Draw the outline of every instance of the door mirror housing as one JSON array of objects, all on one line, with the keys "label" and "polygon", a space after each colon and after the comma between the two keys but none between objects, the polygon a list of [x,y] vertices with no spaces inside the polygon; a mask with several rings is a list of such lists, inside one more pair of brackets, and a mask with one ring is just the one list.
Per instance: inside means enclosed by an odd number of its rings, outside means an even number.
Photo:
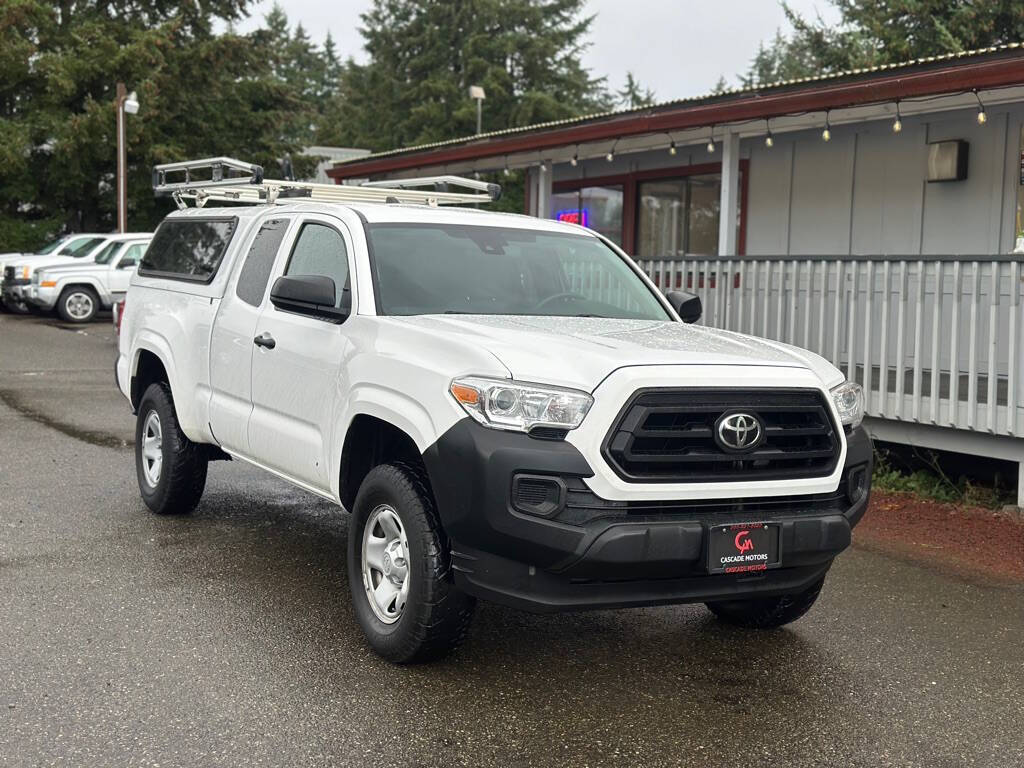
[{"label": "door mirror housing", "polygon": [[666,298],[684,323],[693,323],[699,320],[702,315],[702,303],[700,297],[695,294],[683,291],[674,291],[666,293]]},{"label": "door mirror housing", "polygon": [[341,307],[336,307],[336,287],[333,278],[320,275],[279,276],[273,285],[270,296],[271,303],[281,310],[338,323],[344,322],[350,313],[347,290]]},{"label": "door mirror housing", "polygon": [[121,261],[117,266],[117,269],[120,270],[132,269],[137,266],[137,262],[133,260]]}]

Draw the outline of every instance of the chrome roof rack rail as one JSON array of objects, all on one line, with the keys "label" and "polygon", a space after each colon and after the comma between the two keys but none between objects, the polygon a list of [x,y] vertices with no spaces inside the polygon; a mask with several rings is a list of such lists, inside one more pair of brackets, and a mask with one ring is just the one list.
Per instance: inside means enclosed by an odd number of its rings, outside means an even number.
[{"label": "chrome roof rack rail", "polygon": [[188,199],[198,208],[211,201],[262,204],[284,203],[297,198],[320,202],[351,203],[367,202],[439,205],[486,203],[500,199],[501,185],[451,175],[372,182],[366,182],[360,185],[341,185],[267,179],[261,166],[226,157],[214,157],[204,159],[155,165],[153,169],[153,188],[156,195],[171,195],[179,208],[186,208]]}]

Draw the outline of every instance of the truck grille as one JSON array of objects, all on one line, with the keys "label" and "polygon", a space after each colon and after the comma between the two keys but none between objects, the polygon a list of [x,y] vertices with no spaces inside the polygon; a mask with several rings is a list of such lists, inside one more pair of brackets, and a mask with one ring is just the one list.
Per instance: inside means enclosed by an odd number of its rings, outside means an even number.
[{"label": "truck grille", "polygon": [[[811,389],[785,390],[742,390],[647,389],[638,391],[625,408],[602,446],[602,454],[620,477],[633,482],[698,482],[793,479],[826,476],[834,470],[839,455],[840,443],[823,392]],[[715,436],[715,425],[731,411],[755,415],[763,425],[763,438],[750,449],[739,452],[725,450]]]}]

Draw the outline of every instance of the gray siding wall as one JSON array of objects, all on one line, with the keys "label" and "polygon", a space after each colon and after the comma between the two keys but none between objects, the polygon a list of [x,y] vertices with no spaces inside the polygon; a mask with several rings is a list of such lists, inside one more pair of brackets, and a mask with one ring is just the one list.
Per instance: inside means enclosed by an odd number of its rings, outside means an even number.
[{"label": "gray siding wall", "polygon": [[[748,206],[747,253],[751,255],[860,255],[879,254],[904,255],[1005,253],[1012,250],[1015,237],[1016,198],[1021,108],[989,109],[989,122],[979,127],[973,109],[905,119],[902,133],[893,134],[890,120],[834,127],[832,142],[823,142],[816,130],[777,135],[774,148],[752,139],[744,142],[745,153],[750,159]],[[926,181],[927,143],[949,139],[963,139],[969,142],[968,178],[964,182],[932,183]]]},{"label": "gray siding wall", "polygon": [[[776,134],[774,147],[766,148],[760,136],[742,140],[741,156],[749,160],[746,254],[753,255],[905,255],[1006,253],[1013,249],[1016,233],[1016,199],[1019,176],[1020,137],[1024,105],[988,107],[988,123],[978,126],[975,109],[904,117],[902,133],[893,134],[890,120],[833,126],[831,142],[822,142],[819,130]],[[611,164],[601,157],[584,160],[577,169],[560,162],[554,169],[554,180],[602,176],[661,168],[721,161],[721,146],[711,155],[701,146],[682,146],[673,158],[664,149],[616,155]],[[964,182],[926,183],[927,142],[961,138],[969,142],[968,178]]]}]

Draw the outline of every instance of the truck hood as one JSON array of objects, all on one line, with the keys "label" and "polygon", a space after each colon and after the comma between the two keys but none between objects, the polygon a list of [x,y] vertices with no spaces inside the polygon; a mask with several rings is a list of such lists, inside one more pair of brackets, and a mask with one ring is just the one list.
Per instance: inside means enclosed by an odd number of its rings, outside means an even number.
[{"label": "truck hood", "polygon": [[33,265],[34,271],[38,272],[45,271],[47,275],[54,275],[56,276],[65,275],[99,274],[108,272],[109,265],[103,264],[97,264],[92,261],[87,261],[83,259],[76,259],[69,263],[53,263]]},{"label": "truck hood", "polygon": [[433,333],[485,348],[501,361],[515,379],[560,385],[591,391],[614,370],[628,366],[659,365],[728,365],[790,367],[812,370],[828,388],[843,382],[843,374],[818,355],[786,344],[716,329],[676,322],[538,316],[433,315],[398,318],[391,318]]},{"label": "truck hood", "polygon": [[5,266],[13,266],[19,269],[26,266],[30,268],[30,273],[43,268],[48,268],[52,266],[77,265],[94,265],[93,260],[86,257],[78,258],[67,256],[55,256],[51,254],[24,254],[19,258],[7,261]]}]

